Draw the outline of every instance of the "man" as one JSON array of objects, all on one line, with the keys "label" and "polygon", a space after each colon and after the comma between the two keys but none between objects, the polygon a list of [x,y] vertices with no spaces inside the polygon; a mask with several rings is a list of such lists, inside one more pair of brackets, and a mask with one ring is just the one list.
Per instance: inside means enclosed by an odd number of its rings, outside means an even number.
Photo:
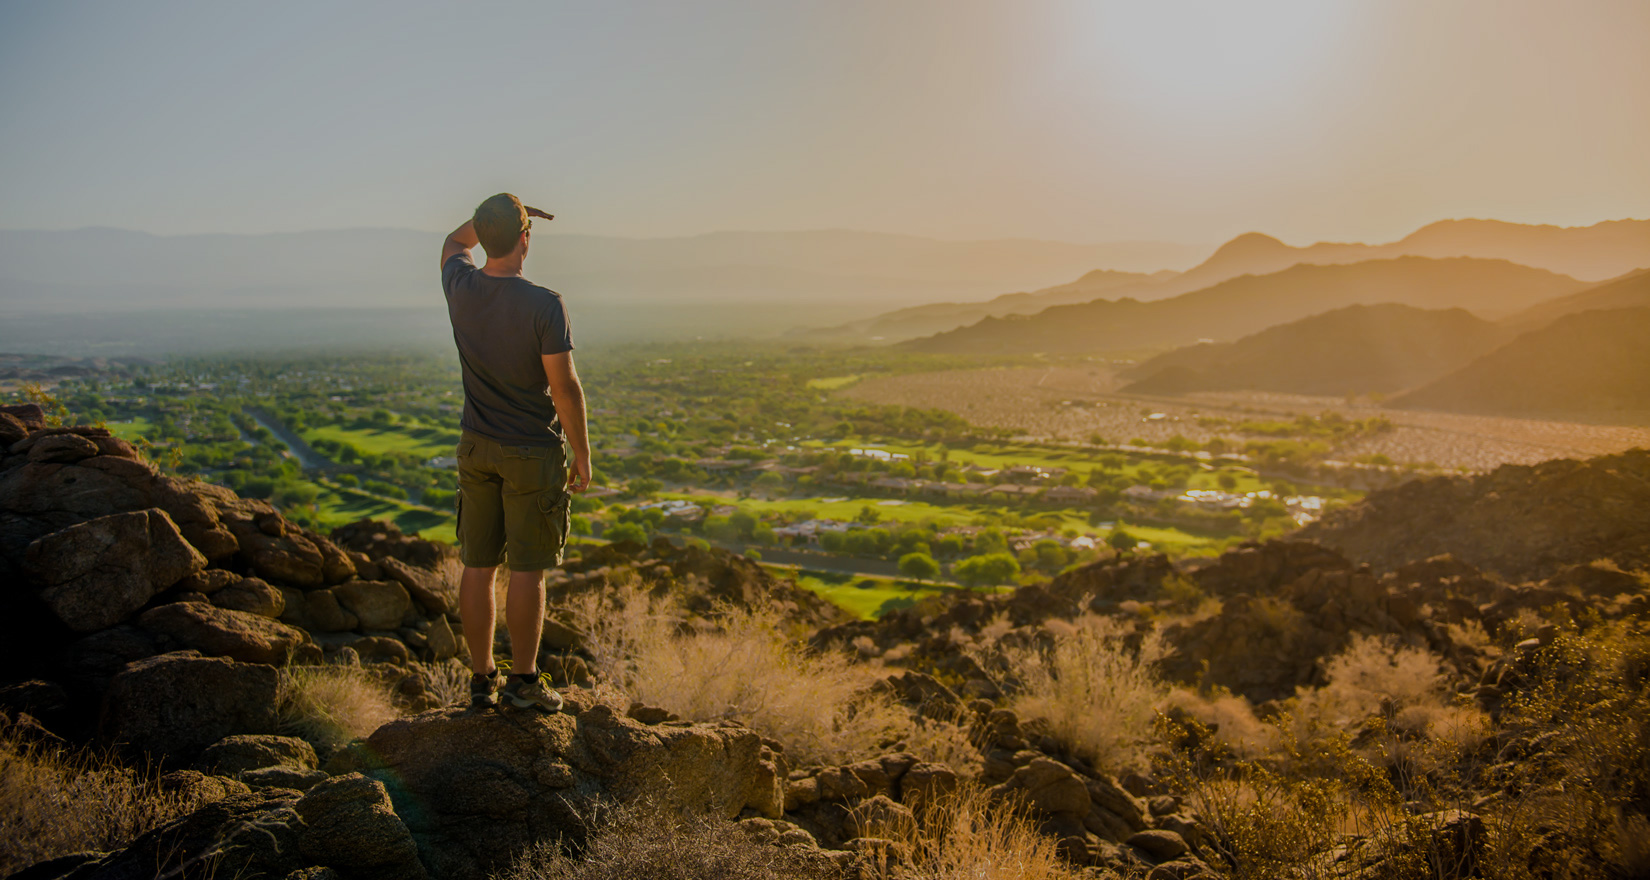
[{"label": "man", "polygon": [[[457,534],[461,549],[460,609],[465,639],[472,658],[471,701],[474,708],[495,705],[500,697],[515,707],[558,712],[563,701],[536,668],[545,608],[544,569],[560,565],[570,523],[570,495],[588,488],[591,467],[583,392],[571,358],[573,346],[566,311],[559,294],[524,279],[521,268],[529,249],[531,218],[554,219],[549,214],[525,206],[514,196],[503,192],[484,201],[470,219],[445,239],[441,259],[442,281],[461,364],[465,402],[457,451],[459,479]],[[509,568],[506,615],[512,655],[509,680],[502,681],[493,656],[495,570],[502,560]],[[486,252],[486,263],[477,269],[470,252],[479,243]],[[565,447],[573,451],[570,468]]]}]

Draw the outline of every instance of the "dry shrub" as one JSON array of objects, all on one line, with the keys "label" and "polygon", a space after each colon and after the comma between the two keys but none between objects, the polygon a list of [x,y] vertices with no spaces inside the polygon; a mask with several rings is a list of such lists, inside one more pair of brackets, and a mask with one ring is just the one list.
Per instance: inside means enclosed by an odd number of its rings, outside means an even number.
[{"label": "dry shrub", "polygon": [[469,683],[471,675],[471,669],[461,661],[453,657],[444,662],[415,664],[417,673],[423,684],[425,691],[437,698],[443,706],[463,706],[469,703]]},{"label": "dry shrub", "polygon": [[1179,709],[1208,729],[1212,736],[1226,749],[1239,758],[1254,759],[1273,752],[1279,744],[1280,738],[1276,727],[1257,718],[1252,706],[1245,697],[1221,689],[1206,697],[1184,688],[1172,689],[1162,704],[1164,709]]},{"label": "dry shrub", "polygon": [[[1419,706],[1430,708],[1411,712],[1412,717],[1442,707],[1442,689],[1445,681],[1440,657],[1426,649],[1400,645],[1394,637],[1355,635],[1347,647],[1325,664],[1327,685],[1315,690],[1304,690],[1297,695],[1292,718],[1296,739],[1311,739],[1315,729],[1345,730],[1386,709],[1396,712]],[[1429,716],[1420,718],[1420,726],[1424,728]]]},{"label": "dry shrub", "polygon": [[78,852],[117,850],[137,837],[192,810],[196,803],[180,794],[160,792],[149,773],[127,768],[111,755],[99,752],[77,752],[32,746],[8,736],[0,737],[0,876],[8,876],[33,863]]},{"label": "dry shrub", "polygon": [[546,842],[529,849],[506,871],[491,880],[713,880],[825,880],[840,875],[825,857],[806,848],[782,847],[755,842],[740,826],[711,816],[682,817],[645,805],[612,810],[597,819],[582,852],[570,854],[554,843]]},{"label": "dry shrub", "polygon": [[1021,805],[991,798],[983,788],[967,783],[921,810],[915,827],[905,843],[911,854],[911,864],[889,875],[914,880],[1072,880],[1079,876],[1058,854],[1056,840],[1039,833]]},{"label": "dry shrub", "polygon": [[1149,633],[1134,650],[1124,642],[1129,630],[1110,618],[1087,614],[1070,622],[1052,619],[1043,623],[1047,636],[1025,645],[1005,644],[981,658],[982,666],[1002,672],[1000,687],[1010,694],[1009,705],[1022,719],[1038,719],[1047,724],[1050,733],[1098,766],[1117,773],[1144,765],[1159,703],[1168,691],[1153,667],[1165,649],[1158,632]]},{"label": "dry shrub", "polygon": [[390,686],[362,667],[343,665],[291,666],[281,669],[277,697],[277,712],[282,732],[306,739],[323,755],[329,754],[356,738],[364,737],[398,716]]},{"label": "dry shrub", "polygon": [[748,726],[784,744],[788,754],[798,762],[842,763],[880,753],[880,747],[903,737],[912,728],[910,716],[886,697],[869,692],[878,671],[837,653],[819,654],[791,635],[781,613],[777,609],[722,606],[708,620],[690,621],[672,599],[651,597],[632,581],[605,595],[584,595],[573,610],[599,672],[633,699],[699,721],[732,720]]}]

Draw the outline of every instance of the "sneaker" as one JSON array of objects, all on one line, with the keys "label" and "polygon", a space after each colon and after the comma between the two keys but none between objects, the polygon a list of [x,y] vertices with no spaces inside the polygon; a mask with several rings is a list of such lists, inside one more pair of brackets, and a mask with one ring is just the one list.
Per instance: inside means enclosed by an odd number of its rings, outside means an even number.
[{"label": "sneaker", "polygon": [[546,713],[555,713],[561,710],[564,700],[550,685],[550,678],[546,673],[523,675],[511,674],[499,694],[510,704],[517,708],[535,708]]},{"label": "sneaker", "polygon": [[496,693],[503,682],[503,674],[496,669],[492,674],[472,674],[470,681],[470,704],[472,708],[490,708],[497,704]]}]

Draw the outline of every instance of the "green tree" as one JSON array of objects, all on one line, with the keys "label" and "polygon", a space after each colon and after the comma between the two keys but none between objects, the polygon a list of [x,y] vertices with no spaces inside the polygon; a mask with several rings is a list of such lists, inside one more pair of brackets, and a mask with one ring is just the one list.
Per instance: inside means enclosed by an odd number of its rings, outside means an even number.
[{"label": "green tree", "polygon": [[1127,551],[1131,551],[1139,544],[1137,539],[1121,528],[1115,528],[1106,539],[1106,543],[1119,554]]},{"label": "green tree", "polygon": [[906,577],[918,580],[931,580],[938,576],[940,568],[937,562],[927,553],[913,552],[902,556],[898,562],[899,571]]},{"label": "green tree", "polygon": [[606,529],[604,535],[611,542],[629,542],[646,545],[647,541],[647,533],[641,526],[633,523],[619,523]]},{"label": "green tree", "polygon": [[1008,552],[996,552],[969,557],[953,566],[953,572],[962,582],[971,586],[1005,584],[1018,577],[1021,569],[1017,560]]}]

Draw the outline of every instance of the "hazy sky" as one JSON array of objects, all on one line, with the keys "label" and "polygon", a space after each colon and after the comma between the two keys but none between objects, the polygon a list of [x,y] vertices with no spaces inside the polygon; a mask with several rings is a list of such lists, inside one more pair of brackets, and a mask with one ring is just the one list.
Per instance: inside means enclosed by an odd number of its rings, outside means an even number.
[{"label": "hazy sky", "polygon": [[1392,239],[1434,219],[1472,216],[1571,225],[1650,214],[1650,3],[1642,0],[1136,0],[1124,2],[873,0],[624,3],[37,2],[0,1],[0,228],[111,225],[157,232],[256,232],[368,226],[450,229],[489,193],[507,189],[558,215],[557,230],[647,237],[735,229],[853,228],[953,238],[1158,239],[1210,243],[1260,229],[1290,241]]}]

